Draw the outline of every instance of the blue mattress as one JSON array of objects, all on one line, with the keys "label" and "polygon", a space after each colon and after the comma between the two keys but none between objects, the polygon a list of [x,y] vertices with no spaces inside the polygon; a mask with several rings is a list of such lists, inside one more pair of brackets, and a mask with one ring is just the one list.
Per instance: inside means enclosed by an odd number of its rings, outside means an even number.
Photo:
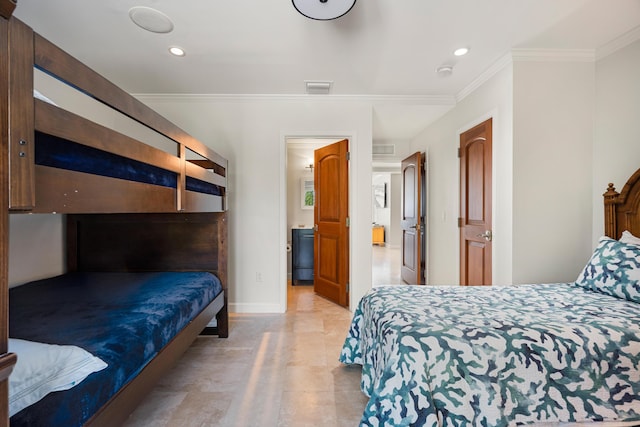
[{"label": "blue mattress", "polygon": [[[167,170],[138,161],[100,150],[40,132],[36,131],[35,164],[40,165],[138,182],[172,188],[177,188],[177,174]],[[217,185],[191,177],[186,177],[186,189],[192,191],[219,196],[223,194],[223,189]]]},{"label": "blue mattress", "polygon": [[11,417],[11,426],[81,426],[121,388],[137,375],[160,350],[222,291],[219,279],[210,273],[196,272],[163,272],[159,273],[71,273],[9,289],[10,337],[47,343],[77,345],[99,357],[108,364],[107,368],[90,376],[71,390],[51,393],[42,400]]}]

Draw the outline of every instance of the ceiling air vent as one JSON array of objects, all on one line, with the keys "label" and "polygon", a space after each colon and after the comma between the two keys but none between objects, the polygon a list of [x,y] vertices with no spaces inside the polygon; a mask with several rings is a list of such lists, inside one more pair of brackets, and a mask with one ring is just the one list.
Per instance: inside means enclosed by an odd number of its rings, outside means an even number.
[{"label": "ceiling air vent", "polygon": [[372,150],[372,154],[375,155],[394,155],[395,153],[395,145],[393,144],[374,144]]}]

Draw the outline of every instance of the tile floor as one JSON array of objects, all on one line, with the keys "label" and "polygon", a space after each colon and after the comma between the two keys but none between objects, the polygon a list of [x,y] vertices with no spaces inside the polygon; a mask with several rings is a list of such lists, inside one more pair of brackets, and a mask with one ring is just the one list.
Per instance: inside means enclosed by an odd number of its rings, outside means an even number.
[{"label": "tile floor", "polygon": [[373,286],[376,286],[386,284],[402,284],[403,282],[400,275],[401,257],[401,252],[399,247],[395,248],[387,246],[380,246],[374,245],[372,248],[372,274]]},{"label": "tile floor", "polygon": [[130,417],[125,427],[155,426],[223,426],[227,427],[312,426],[357,426],[367,399],[359,389],[360,366],[344,366],[337,360],[351,319],[350,311],[315,295],[312,286],[290,286],[287,314],[264,315],[230,314],[230,338],[199,337],[167,377],[163,379]]},{"label": "tile floor", "polygon": [[[169,374],[155,388],[130,417],[124,427],[202,427],[268,427],[273,426],[354,427],[358,425],[367,399],[359,388],[360,366],[345,366],[337,361],[352,315],[349,311],[315,295],[312,286],[290,286],[288,294],[288,310],[286,314],[260,315],[230,314],[230,338],[199,337]],[[401,283],[399,249],[373,246],[373,285]]]}]

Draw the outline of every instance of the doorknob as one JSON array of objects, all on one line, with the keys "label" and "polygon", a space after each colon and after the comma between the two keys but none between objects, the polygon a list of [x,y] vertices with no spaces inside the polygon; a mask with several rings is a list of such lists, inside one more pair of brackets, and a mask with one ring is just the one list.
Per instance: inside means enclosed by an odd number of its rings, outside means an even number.
[{"label": "doorknob", "polygon": [[417,229],[415,230],[420,231],[420,224],[416,224],[411,226],[408,228]]},{"label": "doorknob", "polygon": [[481,234],[477,234],[476,237],[480,238],[484,238],[485,240],[489,242],[492,241],[492,234],[491,230],[486,230],[485,232]]}]

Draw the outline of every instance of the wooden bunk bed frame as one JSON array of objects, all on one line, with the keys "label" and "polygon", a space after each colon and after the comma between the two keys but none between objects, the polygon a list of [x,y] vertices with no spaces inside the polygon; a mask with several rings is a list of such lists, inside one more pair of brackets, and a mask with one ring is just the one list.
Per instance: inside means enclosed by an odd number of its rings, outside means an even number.
[{"label": "wooden bunk bed frame", "polygon": [[[0,0],[0,68],[3,78],[0,84],[0,346],[0,427],[8,425],[8,378],[16,362],[16,356],[8,352],[8,277],[9,213],[67,213],[67,271],[156,271],[161,270],[214,272],[222,282],[223,294],[217,298],[146,366],[138,377],[127,385],[90,419],[87,426],[111,426],[121,424],[150,390],[215,316],[217,320],[217,334],[222,338],[228,336],[227,287],[227,228],[226,193],[227,160],[128,94],[34,32],[28,26],[11,16],[17,4],[11,0]],[[148,164],[177,174],[177,186],[172,188],[42,166],[34,163],[35,132],[42,133]],[[177,143],[174,156],[33,97],[34,66]],[[188,190],[185,183],[190,177],[219,187],[221,194],[213,195]],[[187,152],[199,154],[201,160],[189,160]]]}]

